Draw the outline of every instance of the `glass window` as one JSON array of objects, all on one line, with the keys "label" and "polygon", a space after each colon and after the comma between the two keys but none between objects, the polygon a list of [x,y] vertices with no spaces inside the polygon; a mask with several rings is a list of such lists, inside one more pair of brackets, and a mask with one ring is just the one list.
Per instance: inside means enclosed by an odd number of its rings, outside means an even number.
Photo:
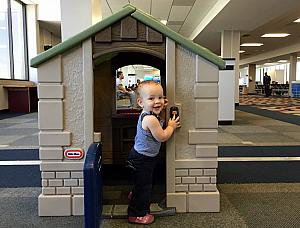
[{"label": "glass window", "polygon": [[14,79],[22,79],[22,80],[26,79],[25,66],[25,49],[24,42],[25,38],[24,36],[23,15],[23,8],[21,4],[15,1],[11,1],[11,10],[12,26],[13,48],[13,58],[14,64],[13,62],[14,70]]},{"label": "glass window", "polygon": [[5,1],[1,1],[0,8],[0,78],[9,79],[11,78],[10,65],[9,42],[9,36],[8,21],[7,6],[7,2]]},{"label": "glass window", "polygon": [[25,46],[26,40],[25,15],[25,6],[20,1],[16,0],[1,0],[0,9],[0,78],[9,79],[15,79],[24,80],[28,79],[28,63],[26,44]]}]

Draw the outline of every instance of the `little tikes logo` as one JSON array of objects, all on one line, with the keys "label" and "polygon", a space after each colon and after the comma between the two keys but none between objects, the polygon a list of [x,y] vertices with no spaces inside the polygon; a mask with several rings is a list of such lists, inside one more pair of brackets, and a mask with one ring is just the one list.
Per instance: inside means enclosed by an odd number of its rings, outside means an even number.
[{"label": "little tikes logo", "polygon": [[84,156],[84,151],[82,149],[78,148],[69,148],[71,149],[66,149],[64,152],[64,157],[68,159],[74,159],[78,160],[83,158]]}]

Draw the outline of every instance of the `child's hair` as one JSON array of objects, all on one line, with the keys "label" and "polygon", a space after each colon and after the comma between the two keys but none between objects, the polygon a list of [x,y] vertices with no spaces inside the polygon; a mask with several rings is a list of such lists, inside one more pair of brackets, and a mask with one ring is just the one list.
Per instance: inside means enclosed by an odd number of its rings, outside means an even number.
[{"label": "child's hair", "polygon": [[145,80],[141,82],[140,82],[136,90],[136,97],[139,98],[141,93],[141,91],[145,85],[160,85],[160,84],[152,80]]},{"label": "child's hair", "polygon": [[123,72],[121,71],[117,71],[117,75],[118,79]]}]

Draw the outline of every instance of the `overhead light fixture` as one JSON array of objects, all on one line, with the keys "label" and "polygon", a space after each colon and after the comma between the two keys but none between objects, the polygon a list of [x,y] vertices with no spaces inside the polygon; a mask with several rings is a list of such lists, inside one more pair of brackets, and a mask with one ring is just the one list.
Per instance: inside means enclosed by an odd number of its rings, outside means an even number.
[{"label": "overhead light fixture", "polygon": [[167,20],[160,20],[161,23],[165,25],[167,24]]},{"label": "overhead light fixture", "polygon": [[240,54],[246,52],[243,50],[239,50],[239,52]]},{"label": "overhead light fixture", "polygon": [[290,35],[289,33],[268,33],[263,35],[260,37],[264,37],[265,39],[265,37],[278,38],[286,37]]},{"label": "overhead light fixture", "polygon": [[266,63],[263,65],[274,65],[274,63]]},{"label": "overhead light fixture", "polygon": [[263,43],[244,43],[239,46],[242,46],[254,47],[258,47],[263,45]]},{"label": "overhead light fixture", "polygon": [[286,63],[288,61],[286,60],[280,60],[277,62],[282,63]]},{"label": "overhead light fixture", "polygon": [[299,23],[300,22],[300,18],[297,19],[293,22],[298,22]]}]

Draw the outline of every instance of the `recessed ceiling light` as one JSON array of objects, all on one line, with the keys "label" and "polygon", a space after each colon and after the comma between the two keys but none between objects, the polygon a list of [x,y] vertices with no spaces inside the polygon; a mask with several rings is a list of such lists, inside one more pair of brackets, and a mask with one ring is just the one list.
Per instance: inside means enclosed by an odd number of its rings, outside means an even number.
[{"label": "recessed ceiling light", "polygon": [[293,22],[298,22],[299,23],[300,22],[300,18],[297,19]]},{"label": "recessed ceiling light", "polygon": [[274,63],[266,63],[263,65],[274,65]]},{"label": "recessed ceiling light", "polygon": [[289,33],[267,33],[269,34],[265,34],[260,37],[273,37],[277,38],[286,37],[290,35]]},{"label": "recessed ceiling light", "polygon": [[244,43],[239,46],[245,46],[254,47],[261,46],[264,44],[262,43]]},{"label": "recessed ceiling light", "polygon": [[288,61],[286,60],[280,60],[277,62],[282,63],[286,63]]},{"label": "recessed ceiling light", "polygon": [[246,52],[244,50],[240,50],[239,52],[240,54]]},{"label": "recessed ceiling light", "polygon": [[160,20],[161,23],[165,25],[167,24],[167,20]]}]

